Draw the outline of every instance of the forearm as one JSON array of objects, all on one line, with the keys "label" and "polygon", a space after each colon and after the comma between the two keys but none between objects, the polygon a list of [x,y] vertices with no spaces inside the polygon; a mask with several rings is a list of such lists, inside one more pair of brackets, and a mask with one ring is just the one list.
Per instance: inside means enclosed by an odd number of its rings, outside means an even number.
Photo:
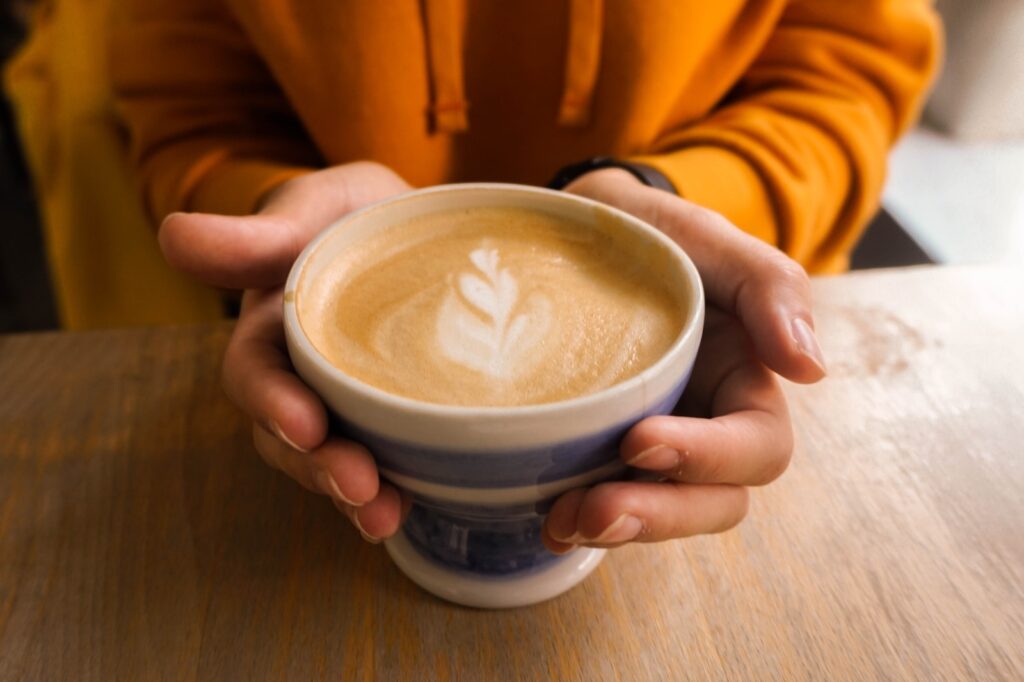
[{"label": "forearm", "polygon": [[266,192],[288,179],[321,165],[321,160],[281,91],[225,8],[194,0],[158,3],[128,0],[113,31],[111,70],[115,102],[127,128],[132,160],[148,211],[157,222],[169,212],[181,210],[229,214],[251,213]]},{"label": "forearm", "polygon": [[915,118],[938,62],[939,24],[928,3],[909,0],[873,0],[861,3],[816,0],[791,3],[765,49],[724,104],[704,120],[666,131],[652,147],[652,152],[635,158],[667,174],[684,197],[718,211],[745,230],[782,249],[812,270],[832,269],[853,246],[861,230],[875,210],[884,179],[886,151]]}]

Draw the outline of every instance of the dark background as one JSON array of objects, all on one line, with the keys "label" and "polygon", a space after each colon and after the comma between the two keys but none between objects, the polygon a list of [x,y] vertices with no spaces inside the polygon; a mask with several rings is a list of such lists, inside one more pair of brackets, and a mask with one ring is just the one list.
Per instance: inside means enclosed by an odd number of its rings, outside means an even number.
[{"label": "dark background", "polygon": [[[14,125],[10,104],[5,95],[0,98],[0,333],[56,327],[57,322],[45,260],[37,210],[28,173],[24,164]],[[13,2],[5,0],[0,6],[0,64],[5,64],[24,37],[24,28],[28,16],[29,2]]]}]

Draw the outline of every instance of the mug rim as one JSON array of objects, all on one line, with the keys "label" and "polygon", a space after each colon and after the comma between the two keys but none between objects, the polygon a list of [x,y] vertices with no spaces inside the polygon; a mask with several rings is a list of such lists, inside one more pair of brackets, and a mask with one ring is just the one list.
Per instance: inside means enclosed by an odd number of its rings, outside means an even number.
[{"label": "mug rim", "polygon": [[[473,418],[544,415],[584,407],[614,399],[635,389],[669,367],[676,356],[688,349],[694,335],[702,333],[705,295],[700,275],[691,258],[679,245],[662,232],[645,221],[624,211],[591,199],[551,189],[512,183],[470,182],[447,184],[418,189],[383,199],[348,213],[331,223],[307,244],[293,263],[283,290],[283,323],[286,333],[305,355],[330,377],[361,397],[376,403],[382,403],[401,410],[436,417]],[[322,245],[345,224],[402,202],[416,201],[426,196],[470,191],[484,191],[532,194],[609,213],[620,220],[627,222],[667,248],[679,261],[694,298],[680,332],[669,348],[653,364],[629,378],[592,393],[552,402],[503,406],[467,406],[431,402],[391,393],[349,375],[330,362],[312,343],[301,324],[297,307],[298,286],[304,271]]]}]

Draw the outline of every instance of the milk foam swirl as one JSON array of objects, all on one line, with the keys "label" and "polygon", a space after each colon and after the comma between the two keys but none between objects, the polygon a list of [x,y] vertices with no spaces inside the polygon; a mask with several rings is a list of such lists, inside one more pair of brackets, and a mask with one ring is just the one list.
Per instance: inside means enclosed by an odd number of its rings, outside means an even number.
[{"label": "milk foam swirl", "polygon": [[619,240],[588,227],[530,210],[479,208],[419,218],[346,251],[328,273],[306,286],[299,307],[300,319],[312,342],[331,362],[354,377],[389,392],[431,402],[479,406],[533,404],[566,399],[600,390],[642,371],[667,351],[683,324],[679,301]]},{"label": "milk foam swirl", "polygon": [[497,379],[506,379],[526,373],[530,367],[530,353],[547,332],[551,324],[551,303],[542,293],[536,293],[526,301],[520,301],[518,284],[510,269],[499,267],[499,249],[482,246],[469,253],[469,260],[476,270],[449,277],[448,290],[439,309],[436,324],[437,343],[443,354],[452,361]]}]

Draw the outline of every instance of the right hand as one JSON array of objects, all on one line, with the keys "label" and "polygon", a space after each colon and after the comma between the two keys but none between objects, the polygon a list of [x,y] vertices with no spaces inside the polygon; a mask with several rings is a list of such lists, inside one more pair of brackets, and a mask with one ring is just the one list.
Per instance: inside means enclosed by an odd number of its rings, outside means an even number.
[{"label": "right hand", "polygon": [[329,436],[327,412],[321,400],[294,374],[285,345],[282,317],[282,286],[295,259],[310,240],[340,217],[367,204],[410,190],[410,186],[390,169],[372,162],[356,162],[304,175],[284,183],[266,198],[257,214],[241,217],[179,212],[168,216],[160,227],[159,242],[167,262],[213,286],[245,290],[239,318],[224,357],[222,382],[229,397],[253,420],[254,445],[264,460],[313,492],[329,496],[368,541],[377,542],[396,533],[411,502],[390,484],[380,480],[372,455],[359,444]]}]

